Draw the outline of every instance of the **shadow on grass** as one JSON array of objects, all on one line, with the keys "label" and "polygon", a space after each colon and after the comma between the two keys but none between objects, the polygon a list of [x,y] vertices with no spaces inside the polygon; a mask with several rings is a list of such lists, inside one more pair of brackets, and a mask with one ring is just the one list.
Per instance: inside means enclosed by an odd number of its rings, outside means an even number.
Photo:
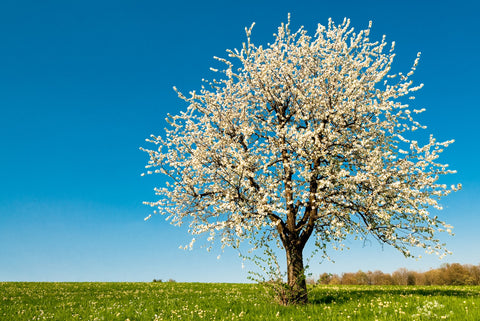
[{"label": "shadow on grass", "polygon": [[387,296],[419,296],[428,297],[432,296],[455,297],[463,297],[465,298],[479,295],[480,288],[475,290],[452,288],[440,288],[436,287],[432,288],[424,287],[420,288],[414,287],[410,288],[406,287],[395,289],[389,289],[381,288],[375,289],[375,286],[365,286],[364,290],[357,286],[350,288],[347,286],[343,286],[339,288],[335,287],[314,288],[309,291],[309,300],[310,304],[322,304],[343,303],[351,300],[370,299]]}]

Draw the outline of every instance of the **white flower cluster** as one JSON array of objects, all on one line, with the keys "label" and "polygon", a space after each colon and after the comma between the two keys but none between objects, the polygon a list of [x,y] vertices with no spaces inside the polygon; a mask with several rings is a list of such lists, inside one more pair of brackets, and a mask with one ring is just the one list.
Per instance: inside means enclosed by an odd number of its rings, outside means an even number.
[{"label": "white flower cluster", "polygon": [[450,231],[451,227],[429,214],[429,207],[441,208],[437,200],[461,186],[448,187],[437,182],[441,175],[455,172],[437,162],[438,156],[452,141],[438,142],[431,136],[428,143],[421,147],[417,141],[407,139],[408,133],[424,127],[413,119],[413,114],[421,113],[425,109],[410,109],[407,100],[424,85],[414,86],[411,78],[418,63],[418,56],[409,74],[389,74],[394,57],[393,45],[386,51],[387,41],[373,42],[369,39],[370,27],[355,34],[348,19],[338,26],[330,20],[327,27],[319,25],[313,39],[302,28],[292,34],[289,23],[280,25],[274,42],[265,48],[252,43],[250,37],[252,28],[247,29],[247,41],[241,50],[228,50],[229,59],[215,58],[226,65],[222,78],[205,83],[200,92],[190,92],[190,98],[177,91],[180,98],[190,103],[187,110],[168,118],[170,127],[164,136],[153,136],[147,141],[157,145],[156,149],[142,149],[150,154],[148,174],[161,172],[170,178],[165,186],[155,189],[161,200],[146,203],[156,208],[174,224],[188,223],[192,234],[208,233],[211,241],[218,237],[224,246],[237,246],[242,239],[251,239],[256,247],[264,245],[274,238],[280,238],[282,244],[296,241],[301,248],[313,234],[318,247],[324,249],[327,242],[341,243],[349,233],[362,237],[370,235],[410,256],[409,247],[416,246],[440,254],[446,252],[434,237],[435,231],[443,229]]}]

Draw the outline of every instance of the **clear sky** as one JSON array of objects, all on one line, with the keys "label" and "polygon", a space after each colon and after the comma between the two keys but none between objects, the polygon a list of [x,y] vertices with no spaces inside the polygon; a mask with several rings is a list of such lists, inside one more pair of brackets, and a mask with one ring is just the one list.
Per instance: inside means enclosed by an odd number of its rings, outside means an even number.
[{"label": "clear sky", "polygon": [[225,49],[239,48],[245,39],[244,27],[256,22],[252,38],[257,45],[272,42],[277,27],[291,12],[293,30],[303,25],[313,35],[317,23],[326,24],[330,16],[337,22],[348,16],[356,29],[365,28],[373,19],[372,38],[380,40],[383,34],[396,43],[395,70],[408,72],[419,50],[423,54],[414,79],[426,85],[417,95],[416,106],[427,109],[420,120],[429,127],[423,134],[433,133],[439,140],[456,139],[440,159],[459,172],[444,179],[447,184],[461,182],[464,188],[443,200],[445,209],[438,214],[455,227],[455,237],[441,236],[454,254],[441,261],[434,256],[415,261],[374,243],[352,243],[349,251],[331,253],[336,263],[312,261],[312,273],[341,272],[378,269],[389,272],[401,267],[422,271],[446,262],[480,264],[480,173],[479,169],[480,147],[479,64],[478,57],[480,37],[477,15],[480,9],[476,1],[306,1],[262,0],[224,1],[59,1],[2,0],[0,8],[0,281],[149,281],[155,278],[183,281],[244,282],[247,275],[235,251],[227,249],[218,261],[219,248],[209,253],[198,247],[192,251],[179,250],[192,239],[184,229],[171,226],[161,217],[155,216],[147,222],[143,220],[152,210],[141,202],[155,200],[153,187],[163,185],[161,176],[140,177],[148,158],[139,148],[150,134],[162,134],[167,113],[176,114],[186,107],[171,88],[175,85],[184,92],[200,88],[202,78],[213,78],[209,68],[215,64],[213,56],[226,56]]}]

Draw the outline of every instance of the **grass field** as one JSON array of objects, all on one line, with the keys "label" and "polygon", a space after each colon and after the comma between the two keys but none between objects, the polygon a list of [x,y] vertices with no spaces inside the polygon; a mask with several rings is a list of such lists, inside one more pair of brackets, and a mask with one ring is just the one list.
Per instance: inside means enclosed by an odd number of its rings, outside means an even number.
[{"label": "grass field", "polygon": [[451,287],[386,286],[316,286],[310,293],[310,304],[302,306],[280,306],[272,302],[261,285],[249,284],[162,283],[27,283],[5,282],[0,284],[0,320],[16,321],[21,320],[198,320],[370,320],[464,320],[480,321],[480,287],[465,286]]}]

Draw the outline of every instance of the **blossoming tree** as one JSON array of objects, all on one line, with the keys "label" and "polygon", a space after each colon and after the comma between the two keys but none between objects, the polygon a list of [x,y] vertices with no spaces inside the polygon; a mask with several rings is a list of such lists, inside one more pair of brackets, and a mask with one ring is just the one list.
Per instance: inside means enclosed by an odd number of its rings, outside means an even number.
[{"label": "blossoming tree", "polygon": [[413,256],[410,247],[421,247],[441,255],[449,253],[434,235],[437,231],[450,230],[450,226],[429,214],[429,207],[440,208],[438,200],[461,186],[448,187],[438,183],[440,175],[454,172],[436,161],[442,149],[454,141],[438,142],[431,136],[425,145],[411,139],[411,132],[423,127],[413,116],[424,111],[410,108],[407,99],[424,85],[413,86],[410,79],[417,66],[418,56],[408,74],[389,74],[394,56],[394,42],[388,50],[385,37],[377,43],[368,39],[371,26],[355,34],[348,19],[338,26],[330,20],[327,27],[320,25],[312,38],[303,28],[293,33],[289,23],[279,26],[274,43],[265,47],[253,45],[250,37],[252,28],[246,29],[247,41],[241,50],[227,50],[230,59],[215,58],[225,65],[221,78],[207,83],[199,92],[192,91],[188,97],[177,91],[180,97],[189,104],[186,111],[168,118],[170,127],[163,136],[152,136],[148,141],[157,145],[155,149],[142,149],[149,153],[148,173],[162,173],[169,177],[164,187],[155,189],[160,199],[149,204],[176,224],[188,223],[192,234],[207,233],[209,242],[218,238],[224,246],[238,247],[241,241],[248,239],[256,247],[266,246],[276,239],[286,254],[289,295],[287,303],[307,301],[303,254],[304,247],[309,239],[326,255],[327,245],[332,242],[340,245],[350,233],[360,238],[372,237],[399,250],[406,256]]}]

